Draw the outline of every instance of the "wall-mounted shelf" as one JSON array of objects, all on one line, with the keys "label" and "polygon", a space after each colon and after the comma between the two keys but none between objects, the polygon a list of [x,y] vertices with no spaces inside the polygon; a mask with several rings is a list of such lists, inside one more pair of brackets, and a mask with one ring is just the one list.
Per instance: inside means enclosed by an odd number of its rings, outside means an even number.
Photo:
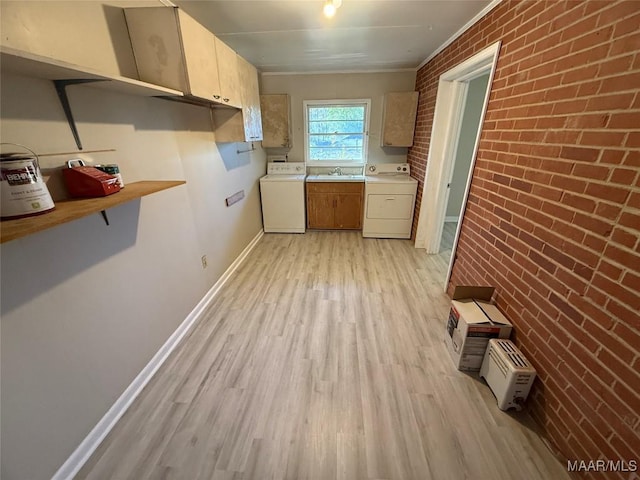
[{"label": "wall-mounted shelf", "polygon": [[99,212],[103,212],[107,209],[153,193],[185,184],[185,181],[142,181],[128,184],[125,188],[114,194],[105,197],[82,199],[70,199],[55,202],[55,210],[41,215],[11,220],[3,220],[0,224],[1,244],[10,241],[72,221]]},{"label": "wall-mounted shelf", "polygon": [[97,81],[89,85],[92,87],[101,88],[141,96],[163,96],[182,97],[183,93],[176,90],[117,75],[112,75],[89,68],[20,50],[4,45],[0,47],[2,72],[10,72],[26,76],[50,80],[73,80],[80,79]]},{"label": "wall-mounted shelf", "polygon": [[71,85],[82,84],[140,96],[160,96],[174,98],[183,98],[183,92],[129,78],[115,75],[110,75],[103,72],[62,61],[5,46],[0,46],[2,70],[9,72],[53,81],[57,93],[78,149],[83,149],[66,92],[66,87]]}]

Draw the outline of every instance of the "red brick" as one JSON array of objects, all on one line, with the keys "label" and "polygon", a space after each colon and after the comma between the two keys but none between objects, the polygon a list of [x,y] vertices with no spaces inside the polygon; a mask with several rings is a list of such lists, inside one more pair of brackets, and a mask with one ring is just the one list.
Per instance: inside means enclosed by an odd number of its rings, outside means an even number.
[{"label": "red brick", "polygon": [[603,202],[599,202],[596,209],[595,214],[601,217],[611,220],[617,220],[622,210],[622,207],[618,205],[613,205]]},{"label": "red brick", "polygon": [[579,212],[576,212],[573,221],[574,224],[583,228],[595,234],[605,237],[609,236],[613,228],[610,222],[606,222],[598,219],[589,215],[583,214]]},{"label": "red brick", "polygon": [[[544,159],[541,164],[541,167],[543,171],[538,173],[538,175],[550,175],[546,172],[552,172],[564,174],[570,174],[574,167],[575,163],[562,160],[548,159]],[[552,177],[550,177],[548,183],[551,184]],[[533,172],[530,174],[533,175]]]},{"label": "red brick", "polygon": [[621,164],[627,152],[624,150],[605,150],[602,154],[600,160],[598,160],[602,163],[613,164]]},{"label": "red brick", "polygon": [[636,128],[640,123],[640,112],[633,112],[629,113],[626,112],[622,113],[613,113],[610,118],[607,127],[614,129],[628,129],[632,130]]},{"label": "red brick", "polygon": [[621,352],[628,352],[629,348],[621,346],[618,340],[615,345],[615,356],[607,349],[601,349],[597,356],[599,360],[621,380],[627,385],[636,385],[640,384],[640,374],[631,370],[628,366],[628,362],[632,361],[633,357],[629,360],[620,360],[621,356]]},{"label": "red brick", "polygon": [[585,212],[590,213],[594,212],[596,207],[596,202],[591,199],[583,197],[585,196],[576,195],[566,192],[562,195],[562,204],[581,210]]},{"label": "red brick", "polygon": [[622,283],[624,285],[637,292],[640,292],[640,276],[633,272],[626,272],[623,278]]},{"label": "red brick", "polygon": [[623,164],[629,167],[640,167],[640,151],[635,150],[631,150],[626,153],[622,162]]},{"label": "red brick", "polygon": [[606,310],[612,314],[615,318],[623,322],[631,328],[638,330],[640,330],[640,315],[637,310],[632,310],[618,302],[613,299],[609,299],[606,305]]},{"label": "red brick", "polygon": [[601,199],[616,203],[624,203],[629,195],[629,190],[624,188],[612,186],[607,184],[589,183],[585,191],[586,194]]},{"label": "red brick", "polygon": [[638,234],[633,234],[619,227],[615,227],[612,233],[611,237],[611,241],[632,249],[636,244],[638,240]]},{"label": "red brick", "polygon": [[580,425],[585,433],[585,436],[578,439],[581,443],[589,442],[589,441],[594,443],[596,447],[589,450],[594,453],[592,453],[589,458],[593,458],[602,452],[606,458],[615,458],[615,452],[609,447],[607,442],[598,430],[595,429],[587,417],[580,423]]},{"label": "red brick", "polygon": [[607,2],[608,8],[602,11],[599,16],[599,21],[598,25],[601,26],[608,25],[612,23],[618,24],[624,19],[638,13],[636,0],[630,0],[632,1],[612,2]]},{"label": "red brick", "polygon": [[623,265],[637,265],[639,261],[638,255],[626,250],[609,244],[604,253],[606,258],[611,259],[611,260]]},{"label": "red brick", "polygon": [[630,92],[626,93],[605,95],[594,97],[589,99],[587,105],[587,111],[603,111],[608,112],[614,110],[626,109],[630,107],[634,99],[636,93]]},{"label": "red brick", "polygon": [[621,168],[615,168],[611,173],[609,180],[610,182],[625,185],[632,185],[634,182],[639,171],[629,169]]},{"label": "red brick", "polygon": [[640,49],[640,33],[636,33],[632,35],[628,35],[622,38],[618,38],[613,41],[611,46],[610,53],[611,56],[615,56],[621,54],[632,52],[636,51]]},{"label": "red brick", "polygon": [[640,351],[640,333],[637,331],[628,327],[627,325],[622,322],[617,322],[614,327],[613,332],[617,334],[621,339],[624,342],[637,352]]},{"label": "red brick", "polygon": [[600,150],[592,148],[574,147],[564,146],[561,150],[561,157],[566,159],[593,162],[597,160],[600,154]]},{"label": "red brick", "polygon": [[632,212],[623,212],[620,217],[619,224],[621,225],[637,231],[640,230],[640,214],[630,213]]},{"label": "red brick", "polygon": [[553,226],[553,232],[565,239],[571,240],[577,243],[581,243],[585,236],[585,232],[582,230],[565,221],[561,221],[555,220]]},{"label": "red brick", "polygon": [[[627,443],[620,439],[620,437],[614,433],[609,441],[609,443],[612,447],[618,454],[609,458],[624,459],[627,470],[630,468],[629,465],[630,459],[637,459],[637,448],[635,445],[633,446],[628,445]],[[633,479],[633,476],[621,476],[627,474],[622,474],[622,473],[618,475],[622,480]],[[636,461],[636,468],[637,466],[637,460]]]},{"label": "red brick", "polygon": [[[634,56],[632,55],[626,55],[628,56],[618,57],[599,64],[598,77],[604,77],[614,75],[627,71],[631,68]],[[624,106],[616,107],[611,107],[610,109],[624,108],[628,108],[629,104]]]},{"label": "red brick", "polygon": [[581,179],[569,177],[564,177],[560,175],[554,175],[551,180],[551,186],[559,188],[559,189],[571,191],[577,193],[584,193],[587,187],[587,182]]},{"label": "red brick", "polygon": [[[572,354],[577,357],[581,365],[584,365],[584,379],[593,385],[597,385],[591,380],[589,380],[592,376],[607,387],[596,390],[603,398],[611,404],[616,402],[605,399],[607,392],[607,388],[612,387],[615,383],[616,379],[610,370],[608,369],[592,355],[586,350],[584,346],[578,343],[573,343],[569,348]],[[571,362],[571,356],[567,357],[568,363]],[[586,335],[582,329],[582,335]],[[611,389],[607,393],[612,394]],[[629,410],[627,407],[622,410]]]},{"label": "red brick", "polygon": [[560,205],[554,203],[548,202],[543,202],[541,210],[545,213],[555,218],[561,219],[567,222],[571,222],[574,216],[575,212]]},{"label": "red brick", "polygon": [[624,270],[621,268],[614,265],[603,259],[601,259],[599,263],[597,268],[598,272],[615,281],[619,280]]},{"label": "red brick", "polygon": [[543,248],[543,253],[553,260],[557,262],[561,265],[570,270],[574,269],[575,261],[568,255],[553,247],[547,244]]},{"label": "red brick", "polygon": [[575,115],[567,117],[564,127],[567,128],[577,129],[596,128],[604,128],[610,120],[611,113],[598,113],[594,114],[589,114]]},{"label": "red brick", "polygon": [[622,287],[618,283],[614,282],[599,274],[596,274],[592,282],[592,285],[607,293],[618,301],[622,302],[632,309],[640,310],[640,295],[637,291],[633,292]]},{"label": "red brick", "polygon": [[638,391],[631,391],[626,385],[621,382],[616,382],[613,386],[614,393],[616,393],[623,402],[628,405],[631,410],[636,412],[640,411],[640,396]]},{"label": "red brick", "polygon": [[600,237],[587,233],[583,241],[583,245],[591,250],[601,254],[604,250],[607,244],[607,241]]},{"label": "red brick", "polygon": [[[559,116],[571,114],[581,113],[585,111],[587,106],[588,101],[584,99],[576,99],[572,100],[562,101],[555,102],[553,110],[553,114]],[[552,125],[546,124],[539,124],[539,128],[544,128],[546,125],[548,129],[549,128],[557,127],[556,122],[548,121]]]},{"label": "red brick", "polygon": [[634,85],[640,84],[640,72],[635,73],[630,73],[625,75],[621,75],[616,77],[611,77],[604,80],[601,90],[601,93],[606,93],[624,91],[630,91],[634,90]]}]

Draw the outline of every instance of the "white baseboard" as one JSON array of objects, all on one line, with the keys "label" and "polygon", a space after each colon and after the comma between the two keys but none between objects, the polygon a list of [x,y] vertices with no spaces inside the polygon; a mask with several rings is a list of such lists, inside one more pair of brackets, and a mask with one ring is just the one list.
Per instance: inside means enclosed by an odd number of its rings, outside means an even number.
[{"label": "white baseboard", "polygon": [[459,218],[458,216],[446,216],[444,221],[447,223],[458,222]]},{"label": "white baseboard", "polygon": [[254,248],[265,233],[261,230],[234,261],[189,314],[131,383],[87,436],[54,475],[51,480],[71,480],[95,451],[102,441],[112,429],[178,344],[200,317],[222,287]]}]

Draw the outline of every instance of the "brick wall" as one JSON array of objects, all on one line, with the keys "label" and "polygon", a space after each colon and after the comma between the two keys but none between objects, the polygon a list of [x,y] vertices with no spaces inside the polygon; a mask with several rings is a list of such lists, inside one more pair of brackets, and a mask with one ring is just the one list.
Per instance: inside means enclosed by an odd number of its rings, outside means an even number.
[{"label": "brick wall", "polygon": [[[486,284],[498,287],[497,304],[515,324],[516,342],[540,372],[529,403],[530,410],[548,438],[566,459],[640,460],[640,2],[584,1],[504,1],[420,70],[415,84],[421,93],[415,141],[408,158],[422,190],[439,75],[500,39],[502,44],[481,139],[451,284]],[[600,474],[587,474],[587,478],[605,478]]]}]

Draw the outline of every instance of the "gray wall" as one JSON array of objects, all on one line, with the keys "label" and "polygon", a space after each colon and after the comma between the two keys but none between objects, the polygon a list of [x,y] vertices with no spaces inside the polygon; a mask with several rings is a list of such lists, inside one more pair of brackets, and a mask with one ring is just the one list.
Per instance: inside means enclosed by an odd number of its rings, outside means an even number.
[{"label": "gray wall", "polygon": [[461,209],[471,162],[473,157],[475,142],[483,107],[487,84],[489,79],[489,74],[487,74],[476,78],[469,82],[467,98],[462,122],[460,135],[447,206],[446,213],[446,217],[458,217]]},{"label": "gray wall", "polygon": [[384,94],[388,92],[414,91],[416,73],[412,71],[400,72],[352,73],[320,74],[297,74],[285,75],[263,74],[261,78],[261,94],[289,94],[291,99],[291,111],[293,146],[289,153],[289,161],[304,161],[304,123],[303,100],[354,99],[371,99],[371,104],[368,152],[369,163],[406,163],[407,148],[389,147],[384,148],[380,146]]},{"label": "gray wall", "polygon": [[[88,161],[119,164],[126,183],[142,180],[184,179],[188,183],[108,210],[111,225],[107,227],[97,214],[1,245],[1,435],[3,480],[37,480],[51,477],[218,279],[262,228],[258,183],[266,168],[264,151],[238,155],[235,150],[245,144],[216,144],[208,109],[151,98],[138,97],[86,86],[69,87],[69,95],[85,150],[115,149],[115,152],[80,154]],[[117,74],[131,74],[132,56],[123,35],[121,10],[98,2],[1,2],[3,43]],[[76,148],[51,82],[2,72],[0,134],[3,141],[27,145],[39,153],[73,152]],[[44,166],[51,169],[76,154],[42,158]],[[244,188],[245,199],[227,208],[224,198]],[[209,267],[202,269],[200,256],[207,254]]]}]

